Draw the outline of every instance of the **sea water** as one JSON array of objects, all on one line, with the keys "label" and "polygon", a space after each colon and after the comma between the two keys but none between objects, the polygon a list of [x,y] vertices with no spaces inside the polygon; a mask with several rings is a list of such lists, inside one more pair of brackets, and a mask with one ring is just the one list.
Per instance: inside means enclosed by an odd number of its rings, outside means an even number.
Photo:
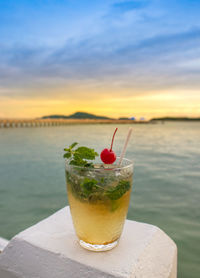
[{"label": "sea water", "polygon": [[[199,278],[200,272],[199,260],[200,256],[200,122],[171,122],[163,124],[151,124],[133,125],[133,134],[128,147],[126,157],[134,160],[134,179],[128,215],[128,219],[149,223],[160,227],[175,241],[178,247],[178,278]],[[109,146],[116,125],[70,125],[72,126],[16,128],[0,128],[0,236],[10,239],[15,234],[46,217],[68,204],[66,195],[65,178],[65,169],[63,155],[63,148],[76,141],[82,145],[94,148],[98,152]],[[116,135],[113,149],[119,156],[123,145],[124,141],[130,125],[118,125],[119,130]]]}]

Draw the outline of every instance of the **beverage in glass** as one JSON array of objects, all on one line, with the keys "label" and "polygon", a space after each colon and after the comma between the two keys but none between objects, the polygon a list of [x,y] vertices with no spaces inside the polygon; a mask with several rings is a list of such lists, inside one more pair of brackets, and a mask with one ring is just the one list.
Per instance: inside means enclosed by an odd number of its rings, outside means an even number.
[{"label": "beverage in glass", "polygon": [[87,249],[95,251],[104,251],[109,250],[116,246],[118,242],[122,232],[128,209],[132,186],[133,170],[133,162],[127,159],[123,159],[119,167],[117,162],[111,165],[107,165],[95,162],[93,167],[83,167],[74,165],[70,165],[69,160],[66,160],[66,178],[68,199],[73,222],[75,230],[81,246]]}]

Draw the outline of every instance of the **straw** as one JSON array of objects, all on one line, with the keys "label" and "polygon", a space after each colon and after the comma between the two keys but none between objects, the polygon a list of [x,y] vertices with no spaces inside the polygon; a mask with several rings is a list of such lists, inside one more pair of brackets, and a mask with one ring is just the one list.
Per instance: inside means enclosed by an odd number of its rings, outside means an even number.
[{"label": "straw", "polygon": [[124,146],[119,159],[118,166],[120,166],[124,157],[124,156],[126,152],[127,146],[131,136],[131,134],[133,130],[132,128],[129,128],[129,132],[128,133],[125,141]]}]

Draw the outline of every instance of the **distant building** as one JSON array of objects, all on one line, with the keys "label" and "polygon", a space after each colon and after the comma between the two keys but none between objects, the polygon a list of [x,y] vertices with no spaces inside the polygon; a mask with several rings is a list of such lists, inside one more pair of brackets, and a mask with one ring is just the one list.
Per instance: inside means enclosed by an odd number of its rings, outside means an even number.
[{"label": "distant building", "polygon": [[140,117],[140,121],[145,121],[145,118],[144,117]]},{"label": "distant building", "polygon": [[135,117],[131,117],[130,120],[136,120],[136,118]]}]

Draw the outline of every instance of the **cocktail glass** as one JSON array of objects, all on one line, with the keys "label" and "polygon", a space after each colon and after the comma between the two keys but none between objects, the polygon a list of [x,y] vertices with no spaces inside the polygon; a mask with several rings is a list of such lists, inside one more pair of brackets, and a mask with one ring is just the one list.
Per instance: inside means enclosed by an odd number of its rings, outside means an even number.
[{"label": "cocktail glass", "polygon": [[70,165],[68,160],[66,160],[66,178],[68,199],[74,227],[81,246],[89,250],[96,251],[106,251],[114,248],[117,244],[121,235],[126,217],[128,209],[132,186],[133,170],[133,162],[124,158],[120,166],[113,165],[94,164],[94,168],[83,167]]}]

